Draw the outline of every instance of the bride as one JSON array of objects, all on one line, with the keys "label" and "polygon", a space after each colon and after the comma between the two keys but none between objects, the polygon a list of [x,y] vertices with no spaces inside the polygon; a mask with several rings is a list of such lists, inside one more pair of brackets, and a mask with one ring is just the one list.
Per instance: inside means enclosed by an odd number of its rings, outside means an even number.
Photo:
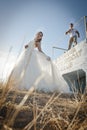
[{"label": "bride", "polygon": [[12,86],[22,90],[27,90],[33,87],[36,89],[44,91],[62,91],[67,92],[69,91],[69,87],[68,89],[66,82],[63,82],[63,80],[62,76],[61,76],[59,71],[55,64],[51,61],[51,58],[44,53],[41,48],[41,43],[43,35],[43,33],[42,32],[38,32],[35,36],[34,40],[30,41],[27,45],[26,44],[24,49],[20,55],[12,72],[10,76],[10,79],[12,83]]}]

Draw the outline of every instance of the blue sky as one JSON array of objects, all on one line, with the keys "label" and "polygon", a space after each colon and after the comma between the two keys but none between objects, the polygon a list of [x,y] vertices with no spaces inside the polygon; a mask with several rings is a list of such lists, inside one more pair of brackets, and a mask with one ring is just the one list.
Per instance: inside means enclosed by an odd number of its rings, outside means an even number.
[{"label": "blue sky", "polygon": [[58,57],[60,54],[64,53],[63,51],[59,50],[53,50],[52,47],[55,46],[63,48],[67,48],[69,36],[66,36],[65,33],[66,31],[69,27],[69,23],[72,22],[76,25],[77,30],[79,30],[81,36],[78,40],[79,42],[84,39],[85,35],[84,31],[83,16],[87,15],[87,0],[0,0],[0,51],[7,53],[9,52],[9,49],[15,56],[20,51],[24,44],[26,44],[31,40],[33,39],[36,32],[38,31],[42,31],[44,34],[44,36],[42,42],[42,48],[44,52],[52,58],[54,59]]}]

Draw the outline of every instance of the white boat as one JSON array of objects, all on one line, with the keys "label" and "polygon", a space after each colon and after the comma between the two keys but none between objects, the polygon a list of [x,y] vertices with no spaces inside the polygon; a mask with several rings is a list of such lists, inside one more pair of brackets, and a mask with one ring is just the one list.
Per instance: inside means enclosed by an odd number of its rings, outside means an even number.
[{"label": "white boat", "polygon": [[85,18],[86,23],[85,21],[86,25],[85,23],[86,27],[85,25],[86,29],[86,40],[83,41],[78,44],[70,49],[71,50],[66,51],[66,53],[65,53],[56,59],[54,62],[58,68],[59,71],[60,69],[61,76],[62,74],[64,80],[66,81],[68,86],[69,86],[71,90],[73,89],[74,91],[78,91],[78,90],[83,93],[87,86],[87,19],[86,21],[87,17],[86,15]]}]

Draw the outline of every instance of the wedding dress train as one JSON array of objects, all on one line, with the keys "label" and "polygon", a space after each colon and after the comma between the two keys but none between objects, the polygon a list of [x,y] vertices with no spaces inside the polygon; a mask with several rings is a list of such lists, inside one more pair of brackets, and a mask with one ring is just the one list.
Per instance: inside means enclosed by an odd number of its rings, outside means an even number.
[{"label": "wedding dress train", "polygon": [[57,91],[55,90],[59,91],[68,92],[69,90],[68,86],[67,88],[67,83],[65,82],[63,82],[63,80],[62,76],[61,76],[59,71],[57,67],[56,69],[56,66],[52,61],[47,59],[49,57],[47,56],[43,53],[42,53],[34,48],[34,41],[32,41],[28,43],[29,47],[23,50],[19,57],[13,70],[10,77],[11,77],[10,80],[13,81],[13,85],[14,89],[16,86],[16,88],[24,90],[25,89],[27,90],[31,88],[32,86],[39,90],[46,91]]}]

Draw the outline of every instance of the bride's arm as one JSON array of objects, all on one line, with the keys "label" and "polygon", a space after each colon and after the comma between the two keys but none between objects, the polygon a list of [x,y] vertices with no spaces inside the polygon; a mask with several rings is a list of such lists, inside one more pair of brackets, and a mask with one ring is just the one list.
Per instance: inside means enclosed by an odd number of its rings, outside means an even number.
[{"label": "bride's arm", "polygon": [[39,43],[37,47],[39,51],[43,53],[47,58],[47,60],[51,60],[51,58],[45,54],[42,50],[41,45],[41,43]]},{"label": "bride's arm", "polygon": [[42,50],[41,45],[41,43],[37,44],[38,46],[37,47],[39,51],[45,54]]}]

